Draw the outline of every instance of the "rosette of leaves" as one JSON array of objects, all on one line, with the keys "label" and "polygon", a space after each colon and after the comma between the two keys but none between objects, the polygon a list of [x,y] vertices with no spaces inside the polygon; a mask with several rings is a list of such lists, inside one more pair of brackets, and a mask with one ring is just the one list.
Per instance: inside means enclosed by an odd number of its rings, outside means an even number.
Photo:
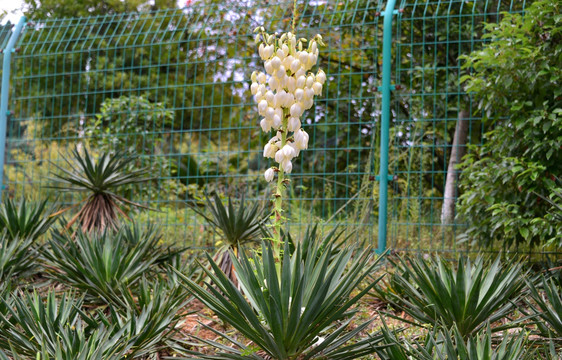
[{"label": "rosette of leaves", "polygon": [[5,282],[13,278],[20,278],[32,275],[37,267],[37,260],[39,253],[35,246],[32,238],[13,238],[5,232],[0,235],[0,282]]},{"label": "rosette of leaves", "polygon": [[72,293],[63,295],[59,300],[56,296],[54,291],[50,291],[44,300],[38,293],[11,295],[9,310],[7,314],[0,313],[0,322],[4,327],[0,334],[0,348],[14,359],[28,359],[32,358],[66,360],[77,359],[90,360],[121,359],[127,350],[126,344],[120,341],[123,331],[112,334],[113,330],[105,327],[94,320],[81,310],[84,299],[75,297]]},{"label": "rosette of leaves", "polygon": [[146,169],[132,169],[132,164],[137,158],[133,156],[127,156],[123,153],[102,153],[97,160],[85,149],[82,155],[76,147],[72,152],[72,159],[62,157],[68,168],[53,164],[61,173],[53,175],[60,184],[51,187],[64,192],[87,193],[87,197],[80,201],[81,209],[68,221],[67,228],[78,222],[83,232],[97,231],[102,232],[108,229],[116,230],[119,226],[119,217],[129,218],[124,208],[126,206],[137,208],[148,208],[143,205],[125,198],[116,192],[119,188],[148,181]]},{"label": "rosette of leaves", "polygon": [[502,266],[499,258],[489,265],[480,255],[474,262],[460,256],[456,269],[453,264],[438,257],[425,259],[420,256],[410,259],[399,258],[399,263],[395,265],[401,270],[394,275],[394,286],[398,294],[403,294],[403,296],[395,296],[390,292],[386,292],[387,298],[393,306],[403,310],[420,324],[442,325],[450,329],[454,324],[462,337],[467,337],[485,326],[486,322],[493,323],[503,318],[513,310],[514,304],[525,284],[520,265],[512,262],[506,266]]},{"label": "rosette of leaves", "polygon": [[220,238],[219,246],[214,257],[214,261],[218,264],[219,268],[232,280],[236,283],[236,275],[233,265],[232,256],[236,256],[239,251],[239,246],[252,242],[259,241],[261,233],[261,228],[267,217],[263,208],[260,208],[257,202],[251,207],[247,207],[243,196],[237,207],[235,207],[230,196],[228,199],[228,204],[226,208],[219,197],[215,192],[212,198],[206,197],[206,205],[209,215],[204,211],[196,207],[192,207],[194,211],[205,219],[211,225],[213,230]]},{"label": "rosette of leaves", "polygon": [[17,203],[7,197],[5,197],[0,208],[0,231],[5,230],[7,235],[13,239],[17,237],[22,238],[29,238],[35,240],[48,231],[56,219],[56,214],[51,214],[51,211],[47,209],[47,200],[36,203],[29,203],[24,197]]},{"label": "rosette of leaves", "polygon": [[515,334],[504,333],[501,337],[494,336],[489,325],[484,329],[466,338],[463,337],[455,325],[450,329],[437,327],[432,331],[426,334],[422,342],[408,340],[404,338],[398,338],[398,331],[390,331],[385,324],[382,330],[385,341],[389,346],[379,349],[377,353],[382,360],[409,360],[413,359],[420,360],[450,359],[465,360],[528,360],[537,359],[535,350],[528,346],[528,333],[522,332]]},{"label": "rosette of leaves", "polygon": [[159,245],[162,237],[155,227],[151,226],[142,229],[137,224],[121,226],[116,232],[110,231],[89,234],[79,231],[73,236],[64,232],[54,232],[48,243],[49,247],[43,254],[47,264],[48,273],[62,283],[68,285],[85,292],[91,301],[105,303],[124,308],[130,307],[125,298],[127,292],[135,293],[139,282],[146,273],[154,276],[162,270],[162,265],[170,261],[184,250]]},{"label": "rosette of leaves", "polygon": [[311,242],[306,261],[302,257],[302,245],[298,244],[294,253],[290,255],[289,244],[285,242],[281,265],[277,264],[271,245],[262,243],[262,256],[240,252],[239,259],[233,258],[241,289],[236,286],[222,271],[218,265],[207,255],[211,268],[202,267],[211,281],[202,286],[186,277],[181,276],[183,285],[208,307],[222,320],[238,330],[247,341],[241,341],[215,329],[208,328],[223,340],[197,339],[202,343],[216,348],[216,354],[202,354],[177,345],[175,349],[181,353],[206,359],[309,359],[318,358],[341,359],[355,359],[372,353],[380,346],[381,336],[376,334],[357,340],[358,336],[367,329],[372,320],[350,328],[351,321],[358,310],[353,306],[376,284],[376,280],[359,289],[360,285],[379,263],[371,259],[371,248],[357,253],[353,247],[346,247],[333,255],[330,248],[321,250],[317,243]]}]

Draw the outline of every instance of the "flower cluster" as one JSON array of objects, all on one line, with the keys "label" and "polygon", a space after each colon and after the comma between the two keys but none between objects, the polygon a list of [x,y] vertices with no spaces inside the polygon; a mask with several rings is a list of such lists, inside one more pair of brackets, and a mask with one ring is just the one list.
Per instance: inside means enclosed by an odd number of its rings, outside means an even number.
[{"label": "flower cluster", "polygon": [[261,33],[256,36],[256,42],[260,43],[258,50],[261,58],[264,62],[265,72],[252,72],[251,92],[258,105],[259,114],[263,117],[259,123],[264,132],[273,131],[275,134],[264,147],[263,157],[274,159],[281,166],[269,168],[265,173],[265,179],[269,182],[273,180],[276,172],[282,171],[289,174],[292,170],[292,160],[299,155],[300,151],[308,148],[309,135],[301,127],[301,117],[305,111],[313,106],[313,99],[315,95],[320,95],[326,79],[325,73],[320,69],[316,74],[309,72],[318,61],[318,45],[323,45],[321,36],[317,35],[310,42],[306,39],[297,39],[295,35],[290,32],[282,34],[278,39],[276,35],[268,35],[261,27],[255,30]]}]

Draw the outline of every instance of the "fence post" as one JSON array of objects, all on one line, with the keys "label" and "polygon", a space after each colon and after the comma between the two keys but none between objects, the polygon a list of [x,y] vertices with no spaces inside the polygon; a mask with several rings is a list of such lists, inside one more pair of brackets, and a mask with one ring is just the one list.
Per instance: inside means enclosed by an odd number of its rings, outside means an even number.
[{"label": "fence post", "polygon": [[15,51],[15,45],[20,34],[28,19],[25,16],[21,17],[12,34],[5,49],[3,49],[3,68],[0,95],[0,197],[4,188],[3,181],[7,129],[7,120],[9,113],[8,107],[10,86],[11,58],[12,52]]},{"label": "fence post", "polygon": [[377,253],[381,254],[386,250],[387,242],[387,219],[388,197],[388,183],[389,177],[388,173],[389,151],[390,104],[391,88],[391,70],[392,58],[391,54],[392,42],[392,23],[396,0],[388,0],[384,13],[383,34],[382,85],[381,89],[382,95],[380,147],[379,198],[378,240],[378,246]]}]

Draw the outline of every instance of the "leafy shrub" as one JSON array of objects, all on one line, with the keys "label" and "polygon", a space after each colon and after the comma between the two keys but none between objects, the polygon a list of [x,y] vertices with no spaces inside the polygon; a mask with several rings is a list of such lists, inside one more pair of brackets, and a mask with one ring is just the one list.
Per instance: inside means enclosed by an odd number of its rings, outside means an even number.
[{"label": "leafy shrub", "polygon": [[20,238],[29,238],[35,240],[48,231],[57,218],[51,214],[46,214],[47,208],[47,201],[34,204],[30,203],[23,199],[17,203],[7,197],[5,197],[0,208],[0,231],[5,230],[9,237],[13,239],[17,237]]},{"label": "leafy shrub", "polygon": [[555,184],[555,176],[562,174],[562,151],[560,151],[562,135],[562,89],[560,85],[562,78],[561,56],[562,24],[559,20],[562,4],[558,1],[543,0],[534,2],[526,8],[525,14],[504,14],[499,24],[487,24],[485,37],[491,39],[491,44],[467,57],[465,67],[472,67],[474,72],[463,79],[467,85],[467,90],[473,92],[485,117],[486,124],[494,129],[485,135],[482,147],[472,149],[464,160],[460,184],[462,191],[459,201],[459,215],[470,225],[467,231],[468,238],[480,245],[489,246],[499,243],[506,247],[517,245],[541,245],[547,243],[562,246],[562,222],[552,219],[553,204],[543,200],[561,188]]},{"label": "leafy shrub", "polygon": [[39,254],[37,250],[34,246],[34,242],[32,238],[26,238],[22,239],[18,238],[13,238],[5,233],[0,236],[0,282],[4,282],[12,278],[19,278],[27,276],[33,273],[37,266],[37,259]]},{"label": "leafy shrub", "polygon": [[455,325],[462,337],[466,337],[482,328],[488,322],[493,323],[507,315],[513,308],[513,301],[518,297],[525,284],[521,271],[521,265],[511,263],[503,268],[498,257],[491,265],[485,263],[481,256],[473,263],[461,256],[456,270],[451,263],[438,257],[425,260],[421,256],[410,260],[400,259],[400,268],[403,273],[395,273],[395,286],[398,293],[406,296],[396,296],[390,293],[388,298],[394,306],[402,309],[420,323],[435,325],[441,324],[449,328]]},{"label": "leafy shrub", "polygon": [[562,297],[560,288],[552,278],[547,279],[543,275],[540,279],[540,288],[532,281],[526,280],[530,291],[530,296],[533,301],[525,300],[526,305],[537,318],[536,325],[539,332],[542,336],[559,339],[562,338]]}]

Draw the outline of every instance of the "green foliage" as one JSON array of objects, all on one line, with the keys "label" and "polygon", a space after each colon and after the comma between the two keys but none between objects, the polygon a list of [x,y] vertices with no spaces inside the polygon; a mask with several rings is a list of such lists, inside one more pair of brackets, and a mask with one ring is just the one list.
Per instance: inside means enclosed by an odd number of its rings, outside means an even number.
[{"label": "green foliage", "polygon": [[382,331],[386,342],[389,346],[377,351],[382,360],[429,360],[444,359],[467,360],[529,360],[536,359],[535,351],[528,347],[528,334],[521,332],[517,335],[513,335],[506,332],[501,340],[493,336],[490,326],[467,338],[463,338],[456,326],[449,330],[443,327],[438,331],[434,330],[426,335],[423,343],[409,341],[405,339],[399,339],[396,332],[391,332],[385,325]]},{"label": "green foliage", "polygon": [[103,233],[86,234],[79,231],[74,238],[65,233],[55,232],[49,242],[49,249],[43,253],[48,266],[47,272],[64,284],[69,285],[87,293],[89,298],[94,300],[124,308],[129,307],[127,293],[131,290],[134,294],[144,274],[158,272],[158,265],[169,261],[181,251],[160,245],[161,237],[155,228],[151,226],[143,230],[137,225],[122,227],[116,232],[107,231]]},{"label": "green foliage", "polygon": [[206,201],[206,207],[210,213],[209,216],[202,210],[195,206],[192,207],[194,211],[208,221],[221,240],[214,245],[218,247],[215,258],[221,270],[232,280],[236,282],[236,277],[231,257],[232,253],[237,254],[239,246],[260,240],[261,228],[267,219],[264,213],[264,208],[260,208],[260,204],[256,202],[250,209],[246,205],[243,197],[236,209],[230,197],[228,199],[228,207],[224,206],[219,196],[215,193],[212,201],[207,196]]},{"label": "green foliage", "polygon": [[467,337],[485,326],[486,322],[493,323],[509,314],[514,307],[512,302],[518,298],[525,284],[521,271],[521,265],[514,263],[502,266],[498,257],[492,264],[487,264],[480,256],[474,263],[460,256],[457,268],[451,263],[440,258],[426,260],[421,257],[406,260],[401,258],[399,266],[400,272],[395,274],[395,286],[397,294],[387,292],[387,297],[395,307],[402,309],[421,324],[429,324],[433,326],[440,324],[448,328],[456,326],[462,337]]},{"label": "green foliage", "polygon": [[67,224],[68,229],[78,220],[83,232],[99,231],[104,232],[106,228],[116,230],[119,226],[118,214],[128,218],[125,212],[119,207],[125,205],[140,208],[147,208],[141,204],[131,201],[115,192],[118,188],[147,181],[145,177],[147,169],[131,169],[129,165],[135,160],[134,156],[126,157],[124,153],[103,153],[96,161],[85,148],[83,156],[76,147],[72,152],[73,160],[63,158],[68,168],[53,164],[62,173],[53,175],[61,183],[51,187],[64,192],[85,192],[90,194],[82,201],[85,202],[77,213]]},{"label": "green foliage", "polygon": [[39,253],[32,238],[13,238],[4,233],[0,237],[0,282],[4,282],[9,280],[12,278],[21,278],[32,274],[37,267],[37,261]]},{"label": "green foliage", "polygon": [[471,150],[462,165],[463,171],[461,179],[460,216],[471,225],[466,234],[472,240],[481,245],[492,246],[499,242],[503,246],[552,244],[562,246],[562,222],[552,219],[553,204],[543,200],[556,191],[555,175],[562,175],[562,89],[559,84],[562,80],[562,46],[562,25],[560,21],[561,3],[556,1],[537,1],[527,8],[524,16],[505,14],[500,23],[485,26],[491,43],[483,50],[474,52],[468,57],[465,67],[474,69],[474,73],[463,78],[468,90],[473,92],[488,124],[493,124],[493,129],[485,135],[484,146]]},{"label": "green foliage", "polygon": [[36,204],[27,202],[24,197],[17,204],[9,198],[5,197],[0,210],[0,231],[5,231],[10,238],[15,239],[16,237],[23,238],[28,238],[35,240],[48,231],[57,218],[54,215],[46,213],[47,200]]},{"label": "green foliage", "polygon": [[381,338],[378,334],[358,341],[348,342],[365,330],[371,320],[349,329],[350,323],[357,310],[351,308],[376,284],[376,280],[357,293],[351,295],[376,266],[378,261],[370,263],[370,249],[357,254],[352,246],[343,249],[333,259],[330,247],[321,253],[317,243],[311,243],[306,261],[302,257],[303,249],[299,243],[292,256],[286,241],[280,270],[276,264],[271,246],[262,244],[262,256],[249,256],[241,251],[240,260],[233,259],[240,283],[241,291],[229,280],[214,261],[207,256],[213,270],[203,268],[213,285],[207,284],[206,288],[182,276],[184,286],[215,313],[220,319],[230,324],[255,346],[260,352],[224,333],[214,330],[217,335],[233,345],[229,347],[218,342],[200,339],[200,341],[217,349],[217,355],[208,355],[184,349],[185,353],[208,359],[246,359],[248,355],[255,359],[273,358],[278,359],[310,359],[318,357],[326,357],[332,359],[354,359],[374,352]]},{"label": "green foliage", "polygon": [[53,291],[50,291],[45,302],[38,293],[15,296],[11,298],[12,303],[8,315],[0,314],[1,318],[0,322],[7,327],[0,334],[0,347],[16,358],[23,356],[30,358],[35,358],[36,354],[41,354],[41,359],[69,360],[74,359],[94,360],[109,359],[120,359],[123,353],[122,345],[119,341],[120,334],[111,336],[107,328],[102,326],[91,329],[92,321],[81,309],[84,300],[75,298],[73,294],[63,294],[59,300]]},{"label": "green foliage", "polygon": [[537,318],[536,325],[539,332],[542,336],[560,339],[562,336],[562,300],[561,289],[554,279],[542,276],[540,280],[540,286],[538,286],[532,281],[527,280],[527,284],[530,290],[530,296],[533,301],[525,300],[526,305]]}]

